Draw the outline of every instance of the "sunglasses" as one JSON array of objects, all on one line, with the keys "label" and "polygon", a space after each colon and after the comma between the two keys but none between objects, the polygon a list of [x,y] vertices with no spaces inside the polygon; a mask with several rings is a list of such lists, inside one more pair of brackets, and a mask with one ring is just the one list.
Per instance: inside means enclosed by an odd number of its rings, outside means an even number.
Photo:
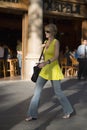
[{"label": "sunglasses", "polygon": [[45,33],[52,33],[50,31],[46,30]]}]

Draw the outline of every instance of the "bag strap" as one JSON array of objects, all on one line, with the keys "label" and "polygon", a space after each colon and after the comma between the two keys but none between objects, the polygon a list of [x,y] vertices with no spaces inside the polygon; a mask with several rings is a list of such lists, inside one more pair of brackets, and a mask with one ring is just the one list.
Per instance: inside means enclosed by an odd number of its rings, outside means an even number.
[{"label": "bag strap", "polygon": [[[41,53],[39,60],[39,63],[43,55],[43,53],[45,46],[44,46]],[[45,40],[44,44],[46,44],[47,40]]]},{"label": "bag strap", "polygon": [[41,53],[39,60],[39,63],[43,55],[43,53],[45,46],[44,46]]}]

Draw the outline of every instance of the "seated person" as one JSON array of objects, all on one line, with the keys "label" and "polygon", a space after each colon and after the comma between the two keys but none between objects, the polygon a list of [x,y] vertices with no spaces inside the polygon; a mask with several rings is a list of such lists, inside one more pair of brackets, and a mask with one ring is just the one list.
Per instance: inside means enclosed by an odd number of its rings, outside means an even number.
[{"label": "seated person", "polygon": [[0,59],[4,59],[4,49],[1,43],[0,45]]},{"label": "seated person", "polygon": [[72,62],[70,58],[71,54],[70,50],[69,49],[67,45],[65,49],[67,50],[65,50],[65,54],[64,55],[67,60],[67,66],[71,66],[72,64]]}]

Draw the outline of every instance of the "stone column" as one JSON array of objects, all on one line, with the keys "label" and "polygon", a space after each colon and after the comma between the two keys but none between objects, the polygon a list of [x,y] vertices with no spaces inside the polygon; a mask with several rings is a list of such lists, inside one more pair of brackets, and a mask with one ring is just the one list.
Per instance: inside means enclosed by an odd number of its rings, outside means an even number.
[{"label": "stone column", "polygon": [[42,39],[42,33],[43,25],[42,27],[43,23],[43,4],[42,2],[44,1],[40,0],[30,0],[30,2],[28,12],[28,39],[27,50],[27,54],[25,58],[25,70],[26,68],[25,73],[26,73],[25,75],[26,77],[24,78],[30,80],[31,76],[33,72],[33,67],[38,61],[42,48],[41,49]]}]

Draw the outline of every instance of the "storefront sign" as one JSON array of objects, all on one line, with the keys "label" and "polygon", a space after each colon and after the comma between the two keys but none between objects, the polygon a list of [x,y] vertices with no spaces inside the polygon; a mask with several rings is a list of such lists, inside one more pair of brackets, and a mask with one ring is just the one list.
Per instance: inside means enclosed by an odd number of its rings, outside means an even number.
[{"label": "storefront sign", "polygon": [[20,1],[18,0],[0,0],[0,1],[7,2],[11,2],[18,3]]},{"label": "storefront sign", "polygon": [[44,3],[44,10],[55,11],[61,12],[64,13],[79,14],[80,14],[80,4],[71,3],[67,2],[63,2],[56,0],[49,0],[45,2]]}]

